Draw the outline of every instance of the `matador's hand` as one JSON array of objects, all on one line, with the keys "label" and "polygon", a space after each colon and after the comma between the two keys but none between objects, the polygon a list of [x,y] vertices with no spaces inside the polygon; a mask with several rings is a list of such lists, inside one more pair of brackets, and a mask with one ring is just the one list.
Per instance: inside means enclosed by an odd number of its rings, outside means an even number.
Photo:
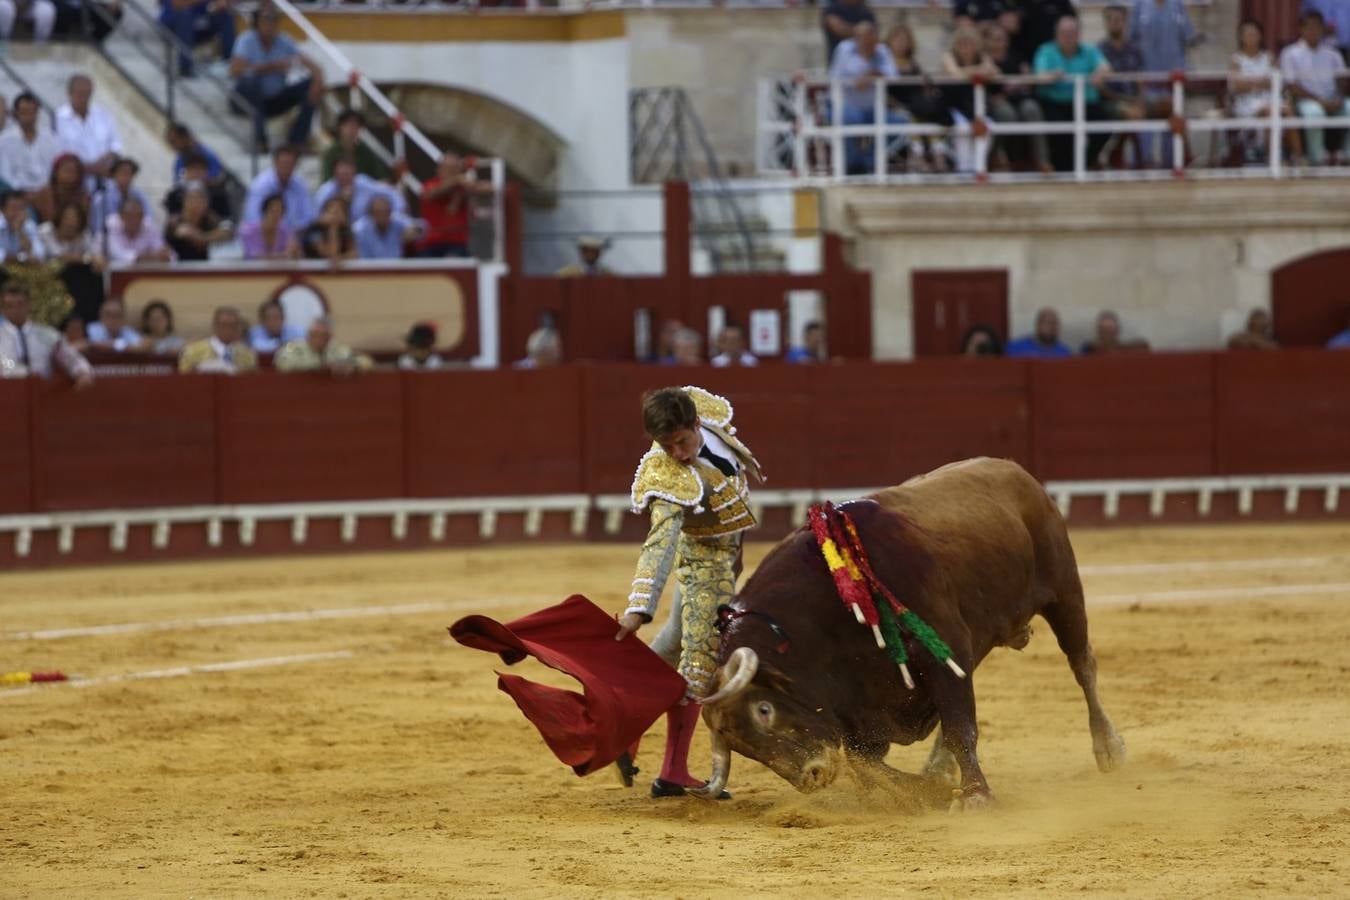
[{"label": "matador's hand", "polygon": [[645,619],[640,613],[629,613],[617,618],[620,628],[614,639],[619,642],[629,635],[634,633],[645,623]]}]

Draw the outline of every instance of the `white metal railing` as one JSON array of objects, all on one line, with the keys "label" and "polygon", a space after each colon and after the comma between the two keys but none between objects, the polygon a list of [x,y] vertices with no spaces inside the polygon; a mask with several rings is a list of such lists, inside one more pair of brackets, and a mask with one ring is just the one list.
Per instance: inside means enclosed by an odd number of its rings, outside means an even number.
[{"label": "white metal railing", "polygon": [[[441,160],[442,152],[415,124],[411,122],[370,78],[358,70],[346,56],[289,0],[269,0],[270,4],[298,28],[312,47],[346,78],[349,88],[349,106],[359,111],[368,101],[388,119],[393,132],[392,149],[385,147],[373,133],[363,128],[361,138],[388,166],[407,160],[407,141],[411,142],[433,162]],[[505,162],[499,158],[482,158],[475,161],[475,166],[488,172],[493,187],[491,212],[493,221],[493,261],[499,262],[504,259],[504,193],[506,174]],[[415,193],[420,193],[422,182],[406,170],[401,176],[401,183]]]},{"label": "white metal railing", "polygon": [[[1172,175],[1203,174],[1220,176],[1257,175],[1278,178],[1291,173],[1284,156],[1283,135],[1293,128],[1330,130],[1350,127],[1350,115],[1308,119],[1283,114],[1284,81],[1278,69],[1269,75],[1270,112],[1262,117],[1237,117],[1219,107],[1197,114],[1187,113],[1187,102],[1196,98],[1195,84],[1228,85],[1230,72],[1111,73],[1100,80],[1115,84],[1131,82],[1171,101],[1174,119],[1087,119],[1086,89],[1093,76],[1013,76],[990,80],[938,77],[878,79],[872,83],[872,123],[843,125],[846,84],[820,73],[800,73],[788,79],[765,79],[758,90],[757,167],[760,174],[814,181],[1040,180],[1139,180],[1160,177],[1159,171],[1091,170],[1097,161],[1086,159],[1090,136],[1170,134]],[[887,90],[892,86],[920,87],[965,86],[973,90],[973,120],[950,126],[916,122],[888,123],[887,112],[895,110]],[[997,137],[1018,135],[1070,136],[1073,141],[1073,169],[1052,174],[989,172],[988,153]],[[1071,121],[999,122],[988,114],[989,86],[1036,88],[1071,80],[1073,85]],[[971,142],[973,166],[952,176],[888,172],[890,143],[924,137],[950,138]],[[1258,132],[1265,136],[1267,160],[1260,169],[1217,166],[1186,167],[1186,138],[1192,133]],[[869,173],[849,173],[847,166],[847,142],[872,139]],[[1350,168],[1306,165],[1299,170],[1322,175],[1350,175]]]}]

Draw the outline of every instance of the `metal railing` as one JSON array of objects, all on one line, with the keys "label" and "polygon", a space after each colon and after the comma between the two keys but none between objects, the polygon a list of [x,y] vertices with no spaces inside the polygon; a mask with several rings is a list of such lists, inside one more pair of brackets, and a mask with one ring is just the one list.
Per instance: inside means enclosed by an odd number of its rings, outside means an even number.
[{"label": "metal railing", "polygon": [[[289,0],[268,0],[271,4],[297,28],[311,47],[318,51],[346,80],[348,87],[348,106],[359,111],[368,103],[381,113],[389,122],[392,130],[392,147],[386,147],[370,129],[362,129],[361,140],[389,165],[408,159],[409,142],[433,164],[438,163],[444,153],[414,124],[410,121],[369,77],[358,70],[346,56]],[[506,177],[506,163],[500,158],[485,158],[477,161],[477,165],[488,169],[493,187],[491,214],[493,222],[493,261],[504,260],[504,192]],[[416,194],[421,192],[422,183],[409,171],[404,171],[400,183]]]},{"label": "metal railing", "polygon": [[[1287,115],[1282,108],[1286,85],[1277,69],[1269,77],[1270,112],[1259,117],[1238,117],[1222,103],[1196,114],[1187,112],[1187,104],[1203,94],[1222,95],[1232,77],[1229,72],[1111,73],[1102,80],[1112,84],[1131,83],[1152,90],[1172,114],[1167,118],[1089,119],[1087,91],[1093,76],[1016,76],[990,80],[943,77],[914,77],[875,80],[871,87],[870,124],[845,124],[846,84],[815,73],[761,81],[756,165],[760,174],[814,181],[872,181],[1139,180],[1173,176],[1236,177],[1256,175],[1278,178],[1293,174],[1350,175],[1350,168],[1322,165],[1299,165],[1292,173],[1284,154],[1284,134],[1295,129],[1335,130],[1350,127],[1350,115],[1310,119]],[[973,91],[973,117],[950,126],[910,121],[890,122],[887,114],[902,109],[891,102],[888,87],[919,88],[963,85]],[[990,86],[1034,88],[1071,81],[1070,120],[1030,122],[996,121],[989,113]],[[1072,139],[1072,168],[1056,172],[989,172],[989,151],[998,138],[1033,135]],[[1092,136],[1164,136],[1173,162],[1170,170],[1105,169],[1087,153]],[[949,139],[969,142],[972,163],[967,171],[941,175],[891,171],[895,145],[917,138]],[[1206,165],[1199,155],[1187,162],[1187,140],[1190,135],[1219,135],[1256,131],[1264,137],[1266,160],[1261,166]],[[871,140],[867,172],[848,170],[849,147]],[[1195,86],[1214,86],[1207,92],[1196,92]]]},{"label": "metal railing", "polygon": [[[19,73],[6,56],[0,53],[0,70],[9,81],[18,86],[21,92],[27,93],[37,99],[40,110],[47,114],[49,125],[54,133],[56,126],[56,109],[45,100],[31,84]],[[14,97],[9,97],[11,103]]]}]

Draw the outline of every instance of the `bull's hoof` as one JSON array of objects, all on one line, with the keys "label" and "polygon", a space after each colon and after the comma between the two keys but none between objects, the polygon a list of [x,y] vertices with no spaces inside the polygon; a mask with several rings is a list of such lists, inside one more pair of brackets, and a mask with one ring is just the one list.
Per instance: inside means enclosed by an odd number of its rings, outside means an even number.
[{"label": "bull's hoof", "polygon": [[1127,754],[1125,743],[1121,737],[1113,732],[1102,740],[1094,741],[1094,754],[1099,770],[1104,773],[1113,771],[1122,767],[1125,763]]},{"label": "bull's hoof", "polygon": [[639,774],[640,770],[635,764],[633,759],[629,753],[623,752],[614,763],[620,781],[624,787],[629,788],[633,787],[635,777]]},{"label": "bull's hoof", "polygon": [[[656,799],[686,796],[688,792],[684,786],[677,783],[658,778],[653,781],[651,788],[651,796]],[[721,800],[729,800],[733,798],[729,791],[723,790],[716,799]]]},{"label": "bull's hoof", "polygon": [[949,814],[956,814],[964,812],[971,812],[991,808],[996,804],[991,792],[986,788],[978,788],[974,787],[965,790],[953,789],[952,794],[952,800],[948,810]]}]

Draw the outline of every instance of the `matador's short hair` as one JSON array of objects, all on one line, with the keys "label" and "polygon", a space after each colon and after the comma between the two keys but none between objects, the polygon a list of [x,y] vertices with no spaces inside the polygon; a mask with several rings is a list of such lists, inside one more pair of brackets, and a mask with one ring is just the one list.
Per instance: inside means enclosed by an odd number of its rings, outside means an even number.
[{"label": "matador's short hair", "polygon": [[698,425],[698,414],[693,401],[686,391],[678,387],[670,387],[652,391],[644,395],[642,408],[644,428],[649,436],[659,441],[682,429],[693,428]]}]

